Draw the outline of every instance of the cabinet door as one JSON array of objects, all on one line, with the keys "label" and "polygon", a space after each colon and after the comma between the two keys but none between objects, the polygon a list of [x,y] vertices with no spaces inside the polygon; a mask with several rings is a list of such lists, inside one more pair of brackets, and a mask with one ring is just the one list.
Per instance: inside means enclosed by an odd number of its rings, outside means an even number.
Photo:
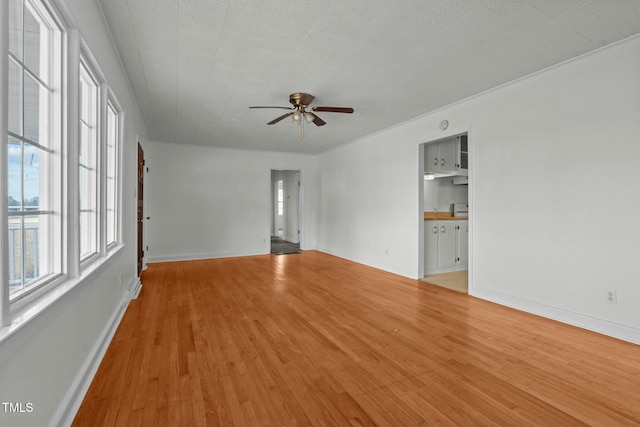
[{"label": "cabinet door", "polygon": [[438,142],[439,170],[443,172],[454,172],[457,170],[458,160],[458,152],[459,138],[455,138],[442,141]]},{"label": "cabinet door", "polygon": [[437,269],[438,265],[438,236],[439,232],[438,221],[433,221],[429,220],[424,222],[424,266],[425,276],[429,272]]},{"label": "cabinet door", "polygon": [[459,141],[458,147],[459,163],[459,171],[468,171],[468,135],[462,135],[458,137]]},{"label": "cabinet door", "polygon": [[459,267],[464,267],[468,265],[469,232],[468,223],[466,219],[457,221],[457,240],[458,244],[457,263]]},{"label": "cabinet door", "polygon": [[430,143],[425,146],[424,154],[425,152],[424,166],[425,172],[434,172],[434,173],[438,171],[439,160],[438,149],[438,143]]},{"label": "cabinet door", "polygon": [[452,269],[456,264],[456,258],[457,254],[456,247],[456,232],[455,227],[457,221],[440,221],[439,224],[438,247],[438,269]]}]

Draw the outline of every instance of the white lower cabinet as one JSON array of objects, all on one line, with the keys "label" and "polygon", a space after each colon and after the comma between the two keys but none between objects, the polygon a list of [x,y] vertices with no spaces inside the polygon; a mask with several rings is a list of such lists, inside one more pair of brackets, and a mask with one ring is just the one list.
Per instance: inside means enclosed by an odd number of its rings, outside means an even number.
[{"label": "white lower cabinet", "polygon": [[424,259],[424,275],[434,274],[467,269],[468,265],[468,220],[426,220],[424,230],[425,230]]},{"label": "white lower cabinet", "polygon": [[469,229],[468,220],[459,220],[457,228],[457,259],[456,261],[458,269],[467,269],[468,267],[469,234]]}]

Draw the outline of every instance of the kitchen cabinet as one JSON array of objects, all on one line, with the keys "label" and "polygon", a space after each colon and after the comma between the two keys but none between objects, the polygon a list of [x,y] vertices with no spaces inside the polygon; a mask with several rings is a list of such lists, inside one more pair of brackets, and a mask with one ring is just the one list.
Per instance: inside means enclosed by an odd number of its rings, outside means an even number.
[{"label": "kitchen cabinet", "polygon": [[437,269],[438,260],[439,221],[427,220],[424,227],[424,266],[425,276],[429,270]]},{"label": "kitchen cabinet", "polygon": [[464,221],[460,220],[462,221],[457,221],[458,223],[456,232],[457,236],[457,251],[456,262],[458,269],[468,269],[469,236],[469,228],[468,221]]},{"label": "kitchen cabinet", "polygon": [[468,265],[468,220],[444,220],[440,221],[430,220],[426,220],[424,229],[425,233],[424,240],[424,275],[441,273],[467,269]]},{"label": "kitchen cabinet", "polygon": [[468,174],[468,140],[467,135],[461,135],[425,145],[425,157],[424,161],[425,173],[432,173],[438,176],[464,175]]}]

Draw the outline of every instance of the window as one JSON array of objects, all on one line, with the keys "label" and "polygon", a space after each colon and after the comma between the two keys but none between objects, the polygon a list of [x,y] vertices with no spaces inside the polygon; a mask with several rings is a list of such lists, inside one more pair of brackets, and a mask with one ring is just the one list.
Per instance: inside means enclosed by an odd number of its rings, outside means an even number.
[{"label": "window", "polygon": [[50,12],[37,0],[9,0],[9,14],[8,18],[9,36],[8,68],[9,80],[7,169],[8,183],[8,251],[9,267],[9,294],[13,299],[45,282],[54,275],[61,272],[61,255],[56,243],[61,242],[61,160],[60,156],[61,102],[61,31]]},{"label": "window", "polygon": [[281,217],[284,213],[284,197],[283,180],[279,180],[278,182],[277,180],[277,215]]},{"label": "window", "polygon": [[106,236],[106,241],[108,248],[116,243],[118,239],[118,166],[119,130],[119,116],[112,100],[109,100],[107,104],[106,157]]},{"label": "window", "polygon": [[78,146],[79,186],[79,208],[80,258],[82,262],[98,252],[98,240],[99,226],[98,203],[100,194],[99,189],[98,162],[99,158],[98,129],[99,118],[98,101],[98,84],[93,74],[82,60],[80,64],[79,97],[79,135]]},{"label": "window", "polygon": [[0,180],[7,183],[8,193],[0,202],[0,277],[0,342],[7,336],[5,326],[14,322],[25,322],[98,270],[106,259],[120,250],[121,237],[119,160],[124,114],[92,55],[77,30],[67,29],[55,12],[57,2],[49,0],[0,0],[0,33],[8,35],[8,43],[0,43],[2,75],[8,75],[8,80],[0,81],[8,108],[1,110],[0,131],[6,137],[0,150]]}]

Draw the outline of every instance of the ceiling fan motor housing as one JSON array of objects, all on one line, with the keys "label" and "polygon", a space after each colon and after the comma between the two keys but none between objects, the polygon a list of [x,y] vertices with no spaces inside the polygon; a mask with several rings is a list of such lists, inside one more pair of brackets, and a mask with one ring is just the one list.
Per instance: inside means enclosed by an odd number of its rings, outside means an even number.
[{"label": "ceiling fan motor housing", "polygon": [[315,97],[307,93],[300,92],[296,92],[291,94],[289,99],[290,103],[296,107],[302,107],[303,109],[309,105],[313,101]]}]

